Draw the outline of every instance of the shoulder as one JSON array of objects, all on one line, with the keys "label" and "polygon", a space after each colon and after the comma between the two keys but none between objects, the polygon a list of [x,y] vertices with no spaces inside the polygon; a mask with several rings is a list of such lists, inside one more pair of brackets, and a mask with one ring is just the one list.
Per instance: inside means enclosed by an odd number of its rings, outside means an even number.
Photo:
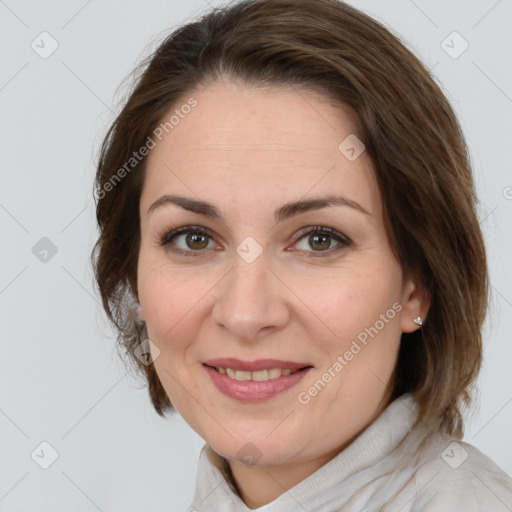
[{"label": "shoulder", "polygon": [[420,452],[419,464],[415,472],[414,479],[416,497],[414,511],[429,512],[436,512],[460,510],[467,512],[501,511],[506,512],[512,512],[512,479],[496,464],[487,456],[471,444],[462,441],[458,441],[446,435],[432,434]]}]

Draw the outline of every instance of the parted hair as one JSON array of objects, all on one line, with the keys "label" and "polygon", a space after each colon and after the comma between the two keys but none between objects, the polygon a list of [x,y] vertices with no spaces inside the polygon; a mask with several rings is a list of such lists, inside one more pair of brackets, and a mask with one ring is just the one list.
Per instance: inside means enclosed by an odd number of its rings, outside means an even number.
[{"label": "parted hair", "polygon": [[433,76],[416,55],[388,28],[356,8],[338,0],[245,0],[212,10],[171,32],[134,72],[134,84],[120,112],[108,130],[100,148],[94,187],[99,235],[91,255],[96,284],[108,318],[116,328],[118,346],[127,360],[144,377],[154,409],[162,416],[174,410],[152,364],[146,365],[133,354],[148,331],[134,317],[134,305],[137,298],[137,265],[140,241],[139,205],[147,158],[140,158],[129,172],[118,173],[166,117],[190,92],[219,78],[228,78],[252,86],[304,87],[319,92],[354,113],[358,136],[365,145],[381,193],[385,226],[393,250],[406,276],[413,276],[432,302],[422,329],[403,334],[393,384],[393,398],[411,392],[419,405],[419,420],[436,420],[438,427],[459,438],[463,435],[463,411],[469,405],[482,357],[482,326],[487,312],[489,287],[485,248],[476,210],[477,199],[466,142],[454,111]]}]

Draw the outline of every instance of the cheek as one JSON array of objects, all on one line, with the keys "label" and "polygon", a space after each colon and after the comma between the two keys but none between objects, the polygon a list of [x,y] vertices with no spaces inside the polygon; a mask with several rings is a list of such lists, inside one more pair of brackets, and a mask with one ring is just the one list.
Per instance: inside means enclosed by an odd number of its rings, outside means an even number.
[{"label": "cheek", "polygon": [[393,304],[399,296],[399,277],[391,273],[389,268],[386,272],[376,269],[376,271],[344,271],[338,276],[332,276],[319,280],[315,280],[314,285],[305,282],[300,292],[300,296],[304,303],[329,329],[332,335],[344,339],[355,335],[362,329],[375,323]]},{"label": "cheek", "polygon": [[321,319],[321,325],[326,326],[324,336],[312,330],[309,334],[325,354],[326,370],[334,364],[341,355],[341,366],[333,370],[338,377],[329,392],[337,399],[339,393],[356,393],[358,387],[369,385],[368,379],[372,371],[380,377],[372,380],[376,387],[380,386],[379,378],[385,382],[389,379],[394,366],[400,339],[400,314],[401,306],[399,302],[400,273],[391,265],[383,269],[375,265],[369,265],[367,270],[346,270],[339,276],[316,282],[317,286],[308,286],[303,288],[301,297],[314,314],[308,317]]},{"label": "cheek", "polygon": [[138,288],[139,300],[144,312],[144,317],[148,327],[148,333],[157,340],[163,340],[167,332],[172,333],[174,326],[178,326],[180,321],[191,307],[189,303],[193,301],[192,293],[187,293],[187,284],[185,280],[175,276],[171,278],[168,268],[149,258],[141,251],[138,268]]},{"label": "cheek", "polygon": [[144,315],[150,339],[156,343],[167,352],[179,352],[189,341],[201,324],[199,317],[203,316],[209,301],[208,293],[218,280],[210,273],[191,273],[189,269],[182,269],[171,267],[165,259],[148,258],[141,250],[138,269],[138,279],[139,299],[144,311]]}]

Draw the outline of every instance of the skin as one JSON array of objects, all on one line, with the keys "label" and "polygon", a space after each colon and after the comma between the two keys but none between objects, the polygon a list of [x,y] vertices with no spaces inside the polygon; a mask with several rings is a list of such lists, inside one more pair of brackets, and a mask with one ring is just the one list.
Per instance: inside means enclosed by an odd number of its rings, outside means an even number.
[{"label": "skin", "polygon": [[[191,94],[198,103],[150,152],[140,205],[141,241],[138,268],[138,295],[150,338],[161,352],[153,363],[170,401],[191,427],[218,453],[228,460],[239,494],[249,508],[258,508],[272,501],[324,465],[361,433],[388,406],[401,335],[419,328],[412,320],[419,315],[425,320],[429,304],[413,280],[405,278],[389,244],[384,227],[380,194],[367,153],[350,162],[337,147],[355,129],[347,112],[315,92],[282,87],[256,88],[221,80]],[[296,386],[266,401],[248,404],[225,396],[213,385],[201,362],[210,358],[229,356],[247,360],[272,358],[309,363],[315,368]],[[298,393],[307,391],[350,346],[365,327],[373,326],[397,302],[401,308],[307,405],[299,402]],[[337,193],[358,202],[370,215],[346,206],[333,206],[303,213],[277,223],[272,212],[287,202]],[[176,194],[213,203],[223,215],[224,222],[168,203],[148,213],[149,206],[163,194]],[[186,243],[186,233],[175,237],[167,246],[160,246],[160,237],[174,228],[193,225],[209,230],[213,236]],[[348,248],[334,237],[312,242],[308,233],[294,238],[303,228],[318,226],[330,227],[352,241]],[[249,264],[235,250],[248,236],[256,240],[264,252]],[[255,465],[244,465],[237,453],[250,441],[261,453]],[[196,255],[180,255],[179,249]]]}]

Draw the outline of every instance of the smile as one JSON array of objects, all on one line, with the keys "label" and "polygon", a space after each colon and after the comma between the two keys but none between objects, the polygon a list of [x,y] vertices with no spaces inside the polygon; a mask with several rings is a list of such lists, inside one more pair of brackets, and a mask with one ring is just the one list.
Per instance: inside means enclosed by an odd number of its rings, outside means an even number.
[{"label": "smile", "polygon": [[257,402],[267,400],[291,388],[304,378],[313,368],[309,366],[299,369],[287,369],[275,368],[253,371],[242,370],[220,367],[215,367],[203,364],[203,367],[206,371],[217,389],[227,396],[234,399],[247,402]]},{"label": "smile", "polygon": [[283,369],[279,368],[274,368],[267,370],[252,371],[241,370],[237,370],[220,366],[214,368],[222,374],[226,374],[229,378],[241,381],[253,380],[254,381],[266,381],[295,373],[300,370]]}]

